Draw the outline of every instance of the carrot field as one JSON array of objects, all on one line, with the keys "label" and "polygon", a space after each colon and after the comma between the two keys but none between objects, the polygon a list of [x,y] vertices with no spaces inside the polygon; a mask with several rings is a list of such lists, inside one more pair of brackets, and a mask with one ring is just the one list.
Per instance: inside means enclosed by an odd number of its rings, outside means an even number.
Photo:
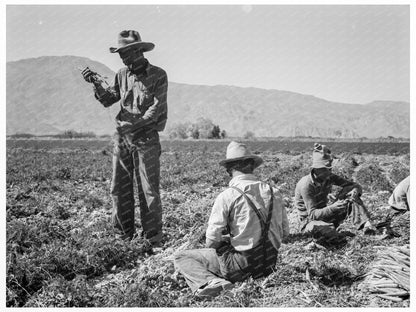
[{"label": "carrot field", "polygon": [[[17,140],[7,140],[6,212],[7,246],[6,306],[11,307],[342,307],[407,307],[411,304],[408,296],[396,301],[384,299],[371,292],[366,285],[366,275],[373,267],[383,249],[390,246],[404,246],[409,244],[410,220],[408,213],[392,218],[391,227],[399,236],[386,238],[380,233],[366,237],[355,230],[348,221],[341,226],[342,230],[350,232],[346,243],[341,246],[313,245],[314,239],[297,233],[296,211],[292,210],[295,183],[310,170],[312,142],[268,141],[254,141],[246,142],[253,152],[263,157],[265,163],[254,171],[260,178],[273,184],[279,189],[286,205],[291,228],[289,239],[281,248],[275,271],[269,277],[237,283],[235,288],[212,300],[202,300],[194,298],[182,277],[173,268],[172,255],[175,251],[203,246],[205,228],[214,199],[228,185],[229,177],[217,163],[224,158],[228,140],[208,141],[162,141],[161,170],[161,196],[163,208],[164,249],[154,254],[147,253],[147,243],[140,237],[128,242],[116,239],[110,221],[112,203],[110,193],[112,148],[109,140]],[[334,163],[334,172],[362,184],[364,191],[362,197],[375,223],[383,221],[388,212],[387,200],[396,184],[409,174],[410,162],[409,143],[400,143],[327,142],[338,159]],[[140,228],[139,209],[136,209],[136,224]]]}]

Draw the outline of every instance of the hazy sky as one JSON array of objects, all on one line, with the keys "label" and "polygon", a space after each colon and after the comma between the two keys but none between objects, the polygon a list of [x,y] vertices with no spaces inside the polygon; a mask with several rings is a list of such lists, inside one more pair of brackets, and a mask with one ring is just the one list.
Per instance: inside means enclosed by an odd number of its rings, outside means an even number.
[{"label": "hazy sky", "polygon": [[313,95],[327,100],[350,103],[366,103],[376,100],[394,100],[409,101],[409,44],[410,30],[408,5],[263,5],[259,6],[241,5],[176,5],[148,6],[141,5],[63,6],[57,5],[39,6],[8,5],[6,9],[6,59],[10,61],[46,55],[74,55],[87,57],[102,62],[115,71],[123,65],[118,55],[109,53],[109,47],[116,46],[118,33],[126,28],[140,31],[143,40],[153,42],[157,47],[146,55],[150,62],[165,69],[170,81],[192,84],[216,85],[221,84],[284,90]]}]

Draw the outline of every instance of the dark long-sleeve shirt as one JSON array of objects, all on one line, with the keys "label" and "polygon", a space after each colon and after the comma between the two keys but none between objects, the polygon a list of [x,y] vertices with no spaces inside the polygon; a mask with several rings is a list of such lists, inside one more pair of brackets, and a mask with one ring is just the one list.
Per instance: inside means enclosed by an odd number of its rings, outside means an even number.
[{"label": "dark long-sleeve shirt", "polygon": [[356,183],[343,178],[334,174],[331,174],[327,181],[321,184],[316,181],[312,174],[303,177],[297,184],[295,190],[295,206],[298,210],[300,218],[307,218],[310,220],[320,220],[324,221],[331,218],[334,212],[331,206],[327,206],[328,202],[328,195],[331,191],[332,185],[336,185],[342,187],[343,189],[342,193],[345,193],[345,189],[349,191],[355,188],[357,189],[359,194],[363,193],[360,185]]},{"label": "dark long-sleeve shirt", "polygon": [[165,127],[167,119],[167,98],[168,82],[166,72],[162,69],[148,63],[146,69],[140,74],[134,74],[126,67],[119,70],[116,75],[113,84],[108,88],[104,90],[99,90],[95,87],[95,97],[106,107],[110,106],[119,101],[121,109],[117,117],[118,120],[131,122],[136,130],[143,128],[159,131],[163,131]]}]

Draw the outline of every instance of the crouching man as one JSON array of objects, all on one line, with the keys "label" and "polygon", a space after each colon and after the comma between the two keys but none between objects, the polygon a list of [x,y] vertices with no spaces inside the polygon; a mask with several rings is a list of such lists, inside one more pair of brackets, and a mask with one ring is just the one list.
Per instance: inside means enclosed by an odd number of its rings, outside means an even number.
[{"label": "crouching man", "polygon": [[174,257],[175,268],[182,274],[195,295],[199,297],[213,297],[217,295],[224,289],[232,288],[234,282],[241,281],[251,276],[255,278],[265,276],[271,273],[276,263],[278,251],[282,241],[289,233],[288,220],[282,200],[278,192],[269,185],[261,181],[253,174],[253,170],[259,166],[263,161],[259,156],[253,155],[245,145],[237,142],[232,142],[227,146],[226,159],[220,162],[232,178],[227,189],[217,197],[211,212],[206,233],[206,249],[187,250],[176,253]]},{"label": "crouching man", "polygon": [[[336,232],[336,228],[350,215],[352,216],[354,225],[359,229],[363,229],[365,234],[374,234],[375,230],[369,219],[369,214],[360,197],[363,188],[358,184],[331,173],[333,159],[331,152],[327,146],[315,142],[312,158],[312,168],[310,174],[302,178],[297,184],[295,190],[295,206],[298,211],[301,232],[307,234],[311,234],[316,237],[332,237]],[[342,188],[337,200],[328,206],[328,196],[331,191],[332,185],[336,185]]]}]

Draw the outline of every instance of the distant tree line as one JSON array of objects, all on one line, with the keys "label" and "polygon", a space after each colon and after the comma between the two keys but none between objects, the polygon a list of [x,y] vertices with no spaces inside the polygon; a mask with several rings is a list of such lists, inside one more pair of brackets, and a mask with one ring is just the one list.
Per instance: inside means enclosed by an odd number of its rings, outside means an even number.
[{"label": "distant tree line", "polygon": [[210,119],[200,117],[197,121],[192,123],[191,122],[177,123],[171,127],[168,134],[170,139],[186,139],[190,138],[195,139],[224,139],[227,135],[225,130],[221,130],[219,126],[214,124]]},{"label": "distant tree line", "polygon": [[[170,139],[186,139],[190,138],[197,139],[222,139],[227,137],[227,134],[225,130],[221,130],[219,126],[214,124],[211,120],[204,118],[199,118],[196,122],[192,123],[190,122],[178,123],[172,126],[167,132]],[[279,136],[277,137],[263,137],[258,139],[269,140],[281,140],[285,141],[289,140],[300,141],[309,141],[324,140],[334,142],[396,142],[400,143],[403,142],[407,143],[411,140],[408,138],[388,136],[387,137],[369,138],[365,137],[355,138],[343,138],[302,136],[286,137]],[[66,130],[58,134],[38,135],[27,133],[18,133],[7,135],[8,138],[15,139],[26,139],[42,137],[46,137],[62,139],[102,138],[111,139],[111,134],[98,135],[90,131],[86,132],[71,130]],[[256,138],[255,132],[247,131],[240,137],[247,140],[252,140]]]},{"label": "distant tree line", "polygon": [[79,132],[72,130],[67,130],[62,133],[55,136],[55,137],[60,138],[95,138],[96,136],[97,135],[93,132],[87,131],[89,132]]},{"label": "distant tree line", "polygon": [[47,137],[63,139],[85,138],[96,138],[97,136],[95,133],[90,131],[86,132],[81,132],[73,130],[66,130],[61,133],[56,134],[40,135],[36,135],[28,133],[18,133],[11,135],[8,136],[11,138],[28,138],[43,137]]}]

